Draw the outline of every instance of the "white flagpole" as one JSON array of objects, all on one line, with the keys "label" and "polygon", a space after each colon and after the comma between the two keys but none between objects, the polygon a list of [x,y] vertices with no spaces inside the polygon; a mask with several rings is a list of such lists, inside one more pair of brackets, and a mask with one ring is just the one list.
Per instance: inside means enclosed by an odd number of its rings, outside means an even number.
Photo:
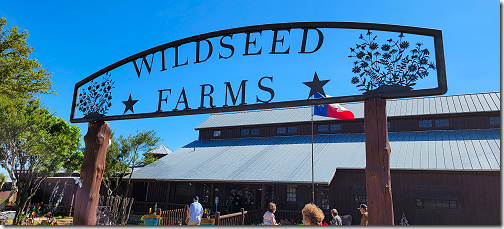
[{"label": "white flagpole", "polygon": [[312,149],[311,153],[312,153],[312,173],[312,203],[315,204],[315,196],[314,179],[314,145],[313,141],[314,131],[313,117],[314,113],[314,105],[312,105],[311,114],[311,125]]}]

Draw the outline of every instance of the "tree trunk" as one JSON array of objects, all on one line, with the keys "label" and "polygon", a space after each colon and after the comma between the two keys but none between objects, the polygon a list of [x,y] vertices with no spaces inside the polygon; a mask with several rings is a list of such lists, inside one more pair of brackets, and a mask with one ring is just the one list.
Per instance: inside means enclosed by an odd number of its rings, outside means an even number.
[{"label": "tree trunk", "polygon": [[76,194],[75,209],[73,224],[76,225],[96,225],[96,213],[99,197],[99,193],[101,182],[105,167],[106,155],[107,149],[111,135],[111,131],[108,123],[102,121],[88,122],[88,133],[84,136],[85,146],[85,150],[83,162],[81,168],[80,177],[82,184],[78,189]]},{"label": "tree trunk", "polygon": [[394,219],[391,187],[390,172],[390,147],[388,137],[386,109],[386,99],[373,98],[369,99],[364,102],[365,113],[364,118],[364,124],[366,152],[366,166],[365,170],[366,178],[367,202],[370,225],[394,225]]}]

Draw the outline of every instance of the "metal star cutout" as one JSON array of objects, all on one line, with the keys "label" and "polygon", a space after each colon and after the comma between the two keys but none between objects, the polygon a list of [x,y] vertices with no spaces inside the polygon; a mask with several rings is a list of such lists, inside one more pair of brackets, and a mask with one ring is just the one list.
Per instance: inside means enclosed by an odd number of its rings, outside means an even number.
[{"label": "metal star cutout", "polygon": [[122,101],[125,105],[126,107],[123,114],[124,114],[129,110],[131,110],[133,114],[134,113],[133,106],[138,100],[132,100],[131,94],[130,93],[129,98],[127,101]]},{"label": "metal star cutout", "polygon": [[309,98],[317,92],[318,92],[323,95],[326,96],[324,91],[322,87],[331,80],[324,80],[320,81],[316,72],[315,71],[314,77],[312,82],[303,82],[303,84],[308,85],[306,86],[310,87],[310,93],[308,97]]}]

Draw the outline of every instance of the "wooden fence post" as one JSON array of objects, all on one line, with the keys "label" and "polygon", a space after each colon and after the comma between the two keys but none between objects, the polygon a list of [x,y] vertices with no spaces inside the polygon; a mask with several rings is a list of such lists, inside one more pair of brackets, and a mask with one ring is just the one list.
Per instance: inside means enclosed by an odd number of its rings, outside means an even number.
[{"label": "wooden fence post", "polygon": [[215,214],[215,225],[220,225],[220,213],[218,210]]},{"label": "wooden fence post", "polygon": [[189,216],[188,214],[189,210],[189,206],[187,205],[185,205],[184,210],[184,216],[182,225],[186,225],[187,224],[186,221],[187,220]]},{"label": "wooden fence post", "polygon": [[389,143],[387,126],[386,105],[386,99],[374,98],[365,100],[364,105],[364,125],[366,153],[366,166],[365,171],[366,179],[367,201],[369,216],[369,225],[394,225],[394,220],[390,173],[390,153],[391,151]]},{"label": "wooden fence post", "polygon": [[88,133],[84,136],[85,146],[85,151],[80,173],[81,186],[77,190],[75,205],[75,209],[73,221],[73,225],[96,225],[96,216],[97,206],[99,199],[99,192],[102,178],[105,166],[106,153],[111,135],[110,127],[108,123],[102,121],[88,122]]},{"label": "wooden fence post", "polygon": [[241,218],[241,225],[244,225],[245,214],[244,213],[244,208],[242,208],[240,209],[242,217]]}]

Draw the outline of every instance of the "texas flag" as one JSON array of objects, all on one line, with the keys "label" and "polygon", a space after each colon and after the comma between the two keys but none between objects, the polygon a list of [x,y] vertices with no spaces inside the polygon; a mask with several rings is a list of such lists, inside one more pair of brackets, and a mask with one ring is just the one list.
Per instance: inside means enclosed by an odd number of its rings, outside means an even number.
[{"label": "texas flag", "polygon": [[[346,120],[349,120],[354,119],[354,114],[350,111],[340,105],[339,106],[339,102],[334,104],[322,105],[315,105],[314,108],[314,115],[329,117]],[[324,96],[318,92],[314,94],[314,98],[323,98],[326,96]]]}]

